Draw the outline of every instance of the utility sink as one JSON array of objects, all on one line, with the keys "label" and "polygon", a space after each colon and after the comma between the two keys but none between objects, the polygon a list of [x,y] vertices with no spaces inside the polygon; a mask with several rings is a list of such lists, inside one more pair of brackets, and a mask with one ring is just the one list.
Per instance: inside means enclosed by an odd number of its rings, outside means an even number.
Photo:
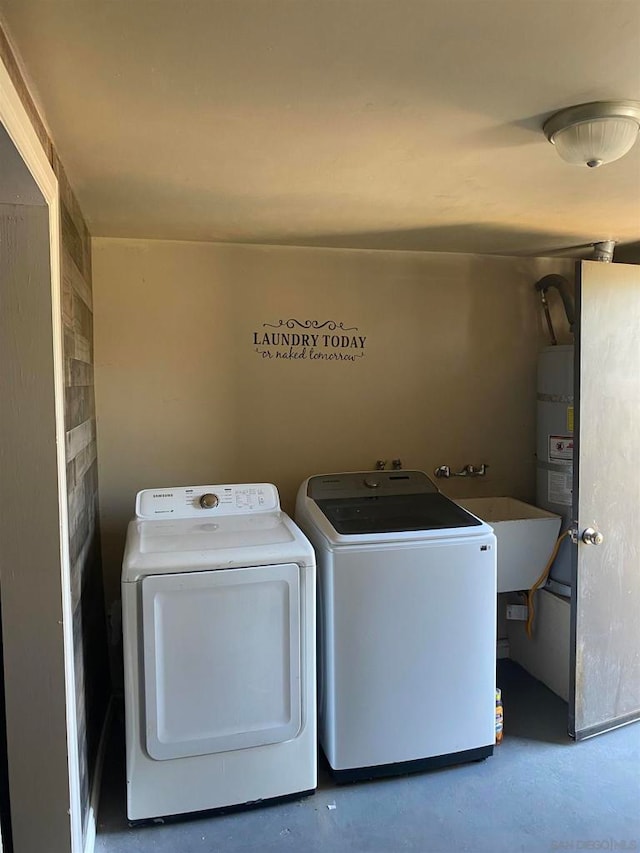
[{"label": "utility sink", "polygon": [[497,538],[497,589],[499,593],[531,588],[545,567],[560,531],[562,517],[511,497],[456,498],[457,503],[477,517],[491,525]]}]

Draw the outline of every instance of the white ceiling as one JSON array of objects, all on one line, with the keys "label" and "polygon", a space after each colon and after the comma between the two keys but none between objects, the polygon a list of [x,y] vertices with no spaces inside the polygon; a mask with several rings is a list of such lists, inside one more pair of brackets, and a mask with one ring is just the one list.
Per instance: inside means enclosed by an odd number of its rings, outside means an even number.
[{"label": "white ceiling", "polygon": [[517,254],[544,254],[606,239],[640,246],[640,143],[624,159],[592,171],[563,163],[540,130],[546,116],[570,104],[609,98],[640,99],[640,2],[636,0],[69,0],[0,0],[0,11],[94,235]]}]

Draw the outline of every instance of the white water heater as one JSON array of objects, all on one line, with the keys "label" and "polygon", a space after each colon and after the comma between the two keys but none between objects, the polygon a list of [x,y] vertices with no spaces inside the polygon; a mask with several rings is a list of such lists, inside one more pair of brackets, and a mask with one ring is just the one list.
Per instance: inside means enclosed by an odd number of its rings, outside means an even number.
[{"label": "white water heater", "polygon": [[[536,504],[563,517],[562,530],[568,528],[573,516],[574,361],[574,348],[571,344],[546,347],[539,355],[537,377],[537,467]],[[549,588],[564,595],[571,595],[571,564],[572,552],[570,540],[566,538],[563,542],[550,574]]]}]

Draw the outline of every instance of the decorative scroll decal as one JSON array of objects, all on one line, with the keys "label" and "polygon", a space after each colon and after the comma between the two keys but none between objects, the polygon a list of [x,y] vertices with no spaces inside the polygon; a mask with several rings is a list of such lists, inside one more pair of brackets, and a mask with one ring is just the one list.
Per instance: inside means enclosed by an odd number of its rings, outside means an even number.
[{"label": "decorative scroll decal", "polygon": [[[286,321],[281,319],[276,323],[262,323],[262,329],[276,329],[282,331],[253,331],[253,343],[255,351],[265,360],[279,359],[286,360],[334,361],[354,362],[364,357],[367,336],[358,334],[346,334],[360,331],[357,326],[345,327],[344,323],[332,320],[319,321],[310,319],[300,320],[290,318]],[[305,331],[294,331],[298,328]]]},{"label": "decorative scroll decal", "polygon": [[278,328],[285,326],[290,329],[294,329],[296,325],[305,329],[321,329],[327,327],[332,331],[338,329],[348,331],[357,330],[358,327],[349,327],[345,328],[342,322],[338,323],[332,320],[327,320],[321,324],[318,320],[310,320],[300,321],[294,318],[291,318],[286,321],[280,319],[277,324],[263,323],[263,327]]}]

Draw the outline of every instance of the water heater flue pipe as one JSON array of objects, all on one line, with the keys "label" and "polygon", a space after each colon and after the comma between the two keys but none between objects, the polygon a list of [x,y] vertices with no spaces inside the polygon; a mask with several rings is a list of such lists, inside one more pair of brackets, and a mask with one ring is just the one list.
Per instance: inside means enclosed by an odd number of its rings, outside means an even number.
[{"label": "water heater flue pipe", "polygon": [[593,260],[609,263],[613,262],[613,256],[616,243],[611,240],[593,243],[594,254],[593,252]]},{"label": "water heater flue pipe", "polygon": [[541,279],[536,283],[535,288],[541,295],[541,299],[544,307],[547,322],[553,345],[557,345],[557,340],[553,328],[547,300],[546,296],[549,289],[554,287],[558,291],[562,300],[570,331],[573,333],[573,329],[575,320],[575,310],[573,297],[570,284],[567,279],[560,275],[556,274],[549,274]]}]

